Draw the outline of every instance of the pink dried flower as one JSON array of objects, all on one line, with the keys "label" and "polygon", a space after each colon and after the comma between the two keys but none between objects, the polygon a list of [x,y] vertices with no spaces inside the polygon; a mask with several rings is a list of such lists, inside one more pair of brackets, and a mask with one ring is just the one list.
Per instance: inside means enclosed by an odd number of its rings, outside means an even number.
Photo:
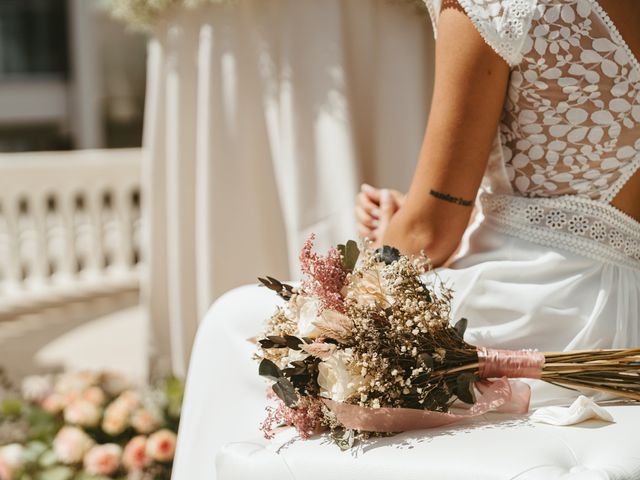
[{"label": "pink dried flower", "polygon": [[282,425],[293,426],[298,432],[303,439],[307,439],[322,429],[324,416],[322,408],[322,403],[320,400],[302,396],[296,409],[287,407],[280,399],[276,408],[270,407],[266,407],[267,416],[259,429],[263,432],[266,439],[272,439],[274,436],[274,429]]},{"label": "pink dried flower", "polygon": [[347,272],[343,269],[341,253],[335,248],[331,248],[325,257],[313,252],[313,242],[315,238],[315,234],[311,234],[305,243],[300,254],[299,259],[301,263],[301,269],[305,277],[302,283],[302,288],[306,293],[319,299],[323,308],[333,309],[340,312],[344,312],[344,303],[341,291],[345,283]]}]

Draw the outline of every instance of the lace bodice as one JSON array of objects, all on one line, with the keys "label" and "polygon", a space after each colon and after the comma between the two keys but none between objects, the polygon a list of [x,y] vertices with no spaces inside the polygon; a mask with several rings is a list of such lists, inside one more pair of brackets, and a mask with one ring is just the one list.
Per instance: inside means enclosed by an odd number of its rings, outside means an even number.
[{"label": "lace bodice", "polygon": [[[506,174],[514,193],[529,197],[550,197],[564,195],[577,195],[609,203],[625,182],[640,166],[640,64],[600,5],[594,0],[458,0],[485,40],[512,66],[507,97],[500,126],[501,144]],[[427,0],[433,18],[436,22],[438,3]]]},{"label": "lace bodice", "polygon": [[507,173],[515,191],[525,196],[553,196],[572,194],[609,202],[640,164],[640,66],[607,16],[594,1],[582,0],[541,0],[533,10],[532,23],[523,43],[521,61],[513,68],[501,128]]},{"label": "lace bodice", "polygon": [[[630,257],[640,261],[640,224],[611,207],[610,203],[626,182],[640,167],[640,63],[597,0],[457,0],[485,41],[510,65],[510,77],[503,112],[483,186],[483,195],[494,195],[493,200],[483,202],[487,209],[500,204],[501,215],[508,211],[511,216],[535,229],[556,232],[565,230],[574,237],[585,237],[618,251],[622,263]],[[593,201],[595,209],[606,208],[613,222],[583,224],[585,211],[569,209],[570,199]],[[441,0],[425,0],[436,31]],[[523,202],[527,199],[558,199],[555,203]],[[524,200],[511,202],[510,208],[504,207],[505,197]],[[626,233],[621,240],[619,234],[623,229]]]}]

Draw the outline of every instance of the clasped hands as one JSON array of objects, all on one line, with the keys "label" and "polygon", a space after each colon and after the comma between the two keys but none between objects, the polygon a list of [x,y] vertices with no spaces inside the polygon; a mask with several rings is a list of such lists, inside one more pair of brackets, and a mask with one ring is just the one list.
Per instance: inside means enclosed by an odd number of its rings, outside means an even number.
[{"label": "clasped hands", "polygon": [[356,196],[355,214],[357,222],[357,231],[359,236],[370,240],[374,248],[382,246],[383,238],[389,224],[394,215],[401,207],[405,200],[405,194],[396,190],[383,188],[383,189],[373,187],[367,184],[362,184],[360,192]]}]

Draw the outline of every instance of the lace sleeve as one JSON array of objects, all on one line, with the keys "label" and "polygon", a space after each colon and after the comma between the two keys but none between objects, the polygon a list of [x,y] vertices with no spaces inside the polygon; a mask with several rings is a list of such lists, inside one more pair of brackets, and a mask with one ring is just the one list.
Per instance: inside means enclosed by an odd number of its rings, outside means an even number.
[{"label": "lace sleeve", "polygon": [[442,9],[455,5],[458,9],[465,12],[485,41],[490,46],[512,67],[521,62],[523,45],[527,37],[536,5],[538,0],[424,0],[430,15],[435,35],[437,36],[437,24],[439,15]]}]

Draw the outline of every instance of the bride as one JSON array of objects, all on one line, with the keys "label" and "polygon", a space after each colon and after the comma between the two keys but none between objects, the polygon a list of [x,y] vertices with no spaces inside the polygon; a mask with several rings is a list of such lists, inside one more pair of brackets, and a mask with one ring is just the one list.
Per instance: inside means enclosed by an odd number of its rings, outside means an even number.
[{"label": "bride", "polygon": [[[409,192],[405,196],[397,192],[365,186],[357,199],[356,212],[360,234],[379,244],[394,245],[407,254],[426,250],[441,276],[455,287],[453,318],[466,317],[471,321],[465,338],[474,345],[514,349],[567,350],[590,348],[614,348],[640,345],[640,29],[640,3],[636,0],[457,0],[426,0],[434,25],[437,29],[435,83],[432,106],[421,153]],[[175,468],[176,480],[215,479],[214,455],[223,443],[256,437],[263,412],[265,386],[257,375],[248,338],[255,335],[278,301],[272,292],[251,285],[227,293],[215,303],[201,326],[193,351]],[[543,391],[534,381],[534,403],[559,402],[566,393],[552,386]]]}]

